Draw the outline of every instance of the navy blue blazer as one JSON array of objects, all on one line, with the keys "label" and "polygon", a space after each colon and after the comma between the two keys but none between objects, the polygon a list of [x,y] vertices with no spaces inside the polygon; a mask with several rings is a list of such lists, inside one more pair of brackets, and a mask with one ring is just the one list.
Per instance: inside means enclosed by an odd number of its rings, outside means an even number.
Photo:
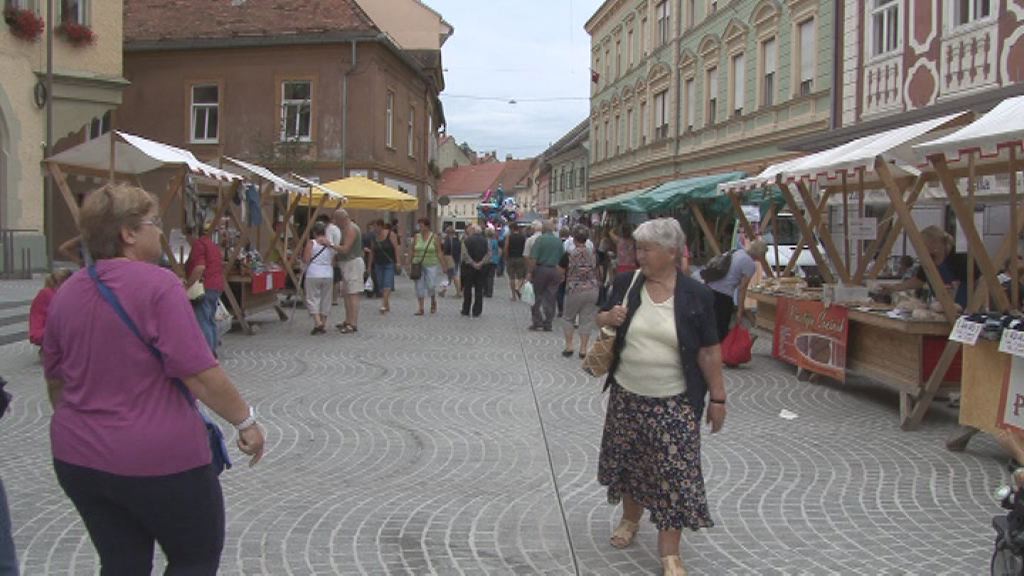
[{"label": "navy blue blazer", "polygon": [[[699,349],[719,344],[714,306],[714,298],[712,290],[702,283],[677,272],[674,300],[675,327],[686,385],[686,398],[699,417],[703,413],[708,386],[697,360]],[[640,272],[636,282],[630,291],[626,318],[623,324],[617,329],[612,362],[604,388],[608,388],[613,381],[631,321],[641,303],[641,290],[646,279]],[[611,293],[601,311],[606,311],[617,305],[621,304],[633,278],[633,272],[625,272],[615,277]]]}]

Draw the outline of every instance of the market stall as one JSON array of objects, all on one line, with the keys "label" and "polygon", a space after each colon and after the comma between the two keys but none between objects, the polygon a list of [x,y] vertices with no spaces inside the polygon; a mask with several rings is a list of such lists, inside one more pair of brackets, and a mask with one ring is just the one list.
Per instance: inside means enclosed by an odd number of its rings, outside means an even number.
[{"label": "market stall", "polygon": [[[863,374],[895,387],[899,393],[901,425],[907,429],[918,425],[940,386],[958,386],[957,348],[945,342],[956,316],[954,302],[926,248],[909,208],[919,197],[929,176],[916,168],[921,164],[912,147],[968,123],[969,114],[954,114],[864,137],[837,147],[773,166],[757,178],[723,188],[732,196],[752,186],[765,185],[772,179],[785,198],[801,231],[800,246],[807,246],[828,285],[818,289],[807,288],[801,280],[787,278],[767,281],[748,293],[758,302],[758,324],[775,332],[774,355],[807,370],[842,380],[848,372]],[[934,286],[938,304],[930,309],[910,311],[870,301],[864,280],[877,276],[901,230],[905,230]],[[875,220],[864,218],[864,198],[872,191],[884,190],[891,204],[880,231]],[[838,202],[842,209],[843,235],[840,249],[829,229],[828,207]],[[856,203],[856,216],[850,216],[851,203]]]},{"label": "market stall", "polygon": [[[234,314],[246,332],[252,334],[252,328],[247,316],[261,309],[272,308],[282,321],[288,318],[281,306],[279,296],[286,290],[289,279],[295,290],[294,296],[301,294],[300,273],[292,263],[292,252],[289,248],[289,237],[294,238],[291,222],[300,197],[309,194],[309,188],[292,183],[278,176],[265,167],[225,156],[221,158],[222,167],[246,179],[241,188],[245,193],[235,197],[236,191],[221,191],[218,198],[218,209],[213,221],[222,223],[232,231],[230,246],[226,246],[224,271],[227,289],[224,294]],[[280,200],[285,202],[279,228],[274,228],[274,207]]]},{"label": "market stall", "polygon": [[[1019,198],[1020,160],[1024,146],[1024,96],[1005,100],[980,119],[949,135],[918,145],[915,149],[927,158],[946,195],[967,240],[968,246],[982,276],[951,336],[951,344],[964,345],[964,383],[961,400],[960,423],[967,427],[946,444],[953,450],[963,450],[976,431],[982,430],[996,435],[1020,462],[1024,463],[1024,373],[1024,327],[1013,319],[1021,314],[1019,240],[1024,222],[1024,211]],[[1006,188],[987,193],[1004,194],[1008,200],[1010,224],[1008,232],[994,254],[986,249],[975,223],[973,206],[977,179],[992,175],[1006,177]],[[998,270],[1006,270],[1008,274],[998,276]],[[988,314],[975,313],[988,308]]]}]

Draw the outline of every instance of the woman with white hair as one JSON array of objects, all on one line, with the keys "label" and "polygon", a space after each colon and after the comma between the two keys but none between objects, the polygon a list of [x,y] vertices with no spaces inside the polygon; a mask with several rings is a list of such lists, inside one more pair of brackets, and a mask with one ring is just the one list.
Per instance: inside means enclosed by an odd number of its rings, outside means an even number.
[{"label": "woman with white hair", "polygon": [[645,222],[635,232],[639,270],[617,275],[610,298],[596,320],[599,326],[617,327],[613,358],[605,385],[610,393],[600,453],[598,479],[607,489],[610,503],[623,502],[623,514],[609,541],[613,547],[624,548],[632,544],[645,508],[658,529],[658,546],[665,576],[685,575],[679,549],[682,528],[697,529],[713,526],[706,498],[700,458],[700,422],[705,409],[705,396],[711,396],[706,418],[714,434],[724,425],[726,399],[712,293],[699,282],[680,273],[677,265],[684,250],[685,236],[675,219],[663,218]]},{"label": "woman with white hair", "polygon": [[[968,273],[967,258],[965,254],[954,252],[955,242],[952,236],[939,227],[932,225],[923,229],[921,233],[928,251],[928,255],[936,265],[943,283],[950,287],[956,303],[963,308],[967,303],[967,283]],[[922,265],[913,276],[896,284],[882,285],[880,288],[883,293],[888,293],[921,288],[928,284],[933,290]]]},{"label": "woman with white hair", "polygon": [[767,244],[761,240],[756,240],[749,243],[745,248],[736,250],[731,255],[728,272],[722,278],[707,282],[707,286],[714,290],[716,320],[719,337],[723,339],[728,333],[734,317],[738,325],[742,319],[747,290],[757,268],[756,261],[762,259],[767,251]]}]

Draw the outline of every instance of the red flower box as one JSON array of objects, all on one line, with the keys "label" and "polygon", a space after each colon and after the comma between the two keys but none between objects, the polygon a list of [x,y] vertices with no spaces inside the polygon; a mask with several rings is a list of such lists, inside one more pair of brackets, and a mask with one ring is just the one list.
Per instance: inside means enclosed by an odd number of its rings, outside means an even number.
[{"label": "red flower box", "polygon": [[15,8],[8,8],[3,11],[4,20],[8,25],[13,35],[18,38],[27,41],[35,41],[40,37],[45,27],[45,21],[31,10]]},{"label": "red flower box", "polygon": [[61,23],[55,30],[57,34],[62,36],[69,42],[74,45],[89,45],[94,43],[97,37],[90,27],[79,23],[69,21]]}]

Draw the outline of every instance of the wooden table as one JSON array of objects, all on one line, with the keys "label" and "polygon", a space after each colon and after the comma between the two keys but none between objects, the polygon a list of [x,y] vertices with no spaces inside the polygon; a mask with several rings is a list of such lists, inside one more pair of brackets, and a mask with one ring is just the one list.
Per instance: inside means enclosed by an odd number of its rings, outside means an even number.
[{"label": "wooden table", "polygon": [[[930,373],[925,365],[926,349],[931,341],[941,341],[943,345],[951,330],[951,325],[945,321],[906,320],[890,318],[883,313],[869,312],[848,308],[848,328],[846,368],[848,372],[862,375],[893,387],[899,392],[901,422],[906,422],[911,404],[922,391]],[[748,290],[748,297],[757,301],[756,327],[774,331],[778,295]],[[946,389],[959,387],[960,381],[951,377],[952,370],[947,372],[943,385]]]},{"label": "wooden table", "polygon": [[228,288],[225,292],[235,316],[241,325],[246,334],[252,335],[254,332],[246,316],[251,313],[271,307],[276,311],[281,321],[285,321],[289,318],[279,304],[278,299],[279,290],[272,290],[254,293],[252,289],[253,280],[250,275],[232,274],[226,277]]}]

